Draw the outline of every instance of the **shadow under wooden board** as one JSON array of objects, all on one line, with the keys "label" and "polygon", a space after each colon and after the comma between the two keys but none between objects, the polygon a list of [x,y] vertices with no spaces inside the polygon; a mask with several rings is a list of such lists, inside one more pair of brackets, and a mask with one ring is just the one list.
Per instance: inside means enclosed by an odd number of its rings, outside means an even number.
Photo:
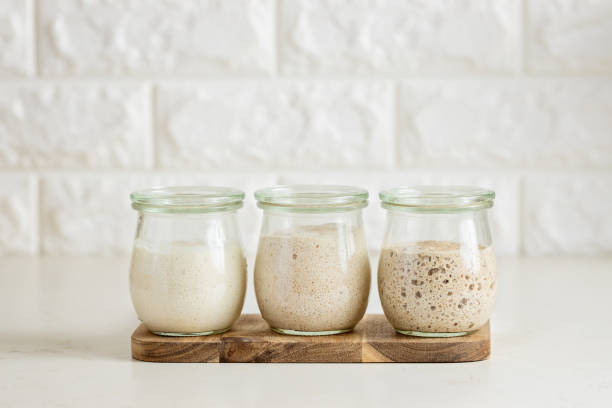
[{"label": "shadow under wooden board", "polygon": [[152,334],[141,324],[134,332],[131,339],[132,357],[138,360],[154,362],[228,363],[235,362],[266,363],[296,363],[319,362],[323,363],[398,362],[466,362],[484,360],[490,355],[490,331],[488,323],[476,332],[466,336],[450,338],[424,338],[401,335],[396,333],[383,315],[366,315],[352,332],[338,335],[308,337],[284,335],[278,334],[270,330],[266,322],[258,315],[242,315],[230,331],[217,335],[193,337],[166,337]]}]

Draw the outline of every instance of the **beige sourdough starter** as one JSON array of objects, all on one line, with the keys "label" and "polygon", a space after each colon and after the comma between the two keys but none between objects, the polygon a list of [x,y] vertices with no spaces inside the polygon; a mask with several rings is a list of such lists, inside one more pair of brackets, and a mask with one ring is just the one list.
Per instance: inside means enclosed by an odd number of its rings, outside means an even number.
[{"label": "beige sourdough starter", "polygon": [[137,241],[133,252],[130,275],[131,297],[138,316],[150,331],[177,333],[194,333],[228,329],[239,316],[242,308],[246,286],[246,261],[239,246],[226,246],[217,249],[199,244],[177,243],[158,249],[148,248]]},{"label": "beige sourdough starter", "polygon": [[378,275],[379,293],[385,314],[395,329],[410,331],[445,333],[472,331],[477,329],[486,323],[492,310],[496,288],[496,264],[493,249],[489,246],[471,250],[466,247],[460,247],[458,243],[431,241],[425,241],[408,245],[383,248],[380,259]]},{"label": "beige sourdough starter", "polygon": [[255,266],[255,286],[258,304],[264,319],[274,328],[311,332],[350,329],[362,318],[367,306],[370,284],[370,266],[362,229],[338,232],[337,228],[349,228],[335,224],[326,224],[317,226],[304,227],[299,230],[284,234],[261,236]]}]

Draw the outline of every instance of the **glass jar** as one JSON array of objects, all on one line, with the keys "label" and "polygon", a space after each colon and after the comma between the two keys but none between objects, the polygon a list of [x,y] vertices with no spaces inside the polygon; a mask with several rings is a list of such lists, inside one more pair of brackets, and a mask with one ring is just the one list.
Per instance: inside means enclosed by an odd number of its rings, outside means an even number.
[{"label": "glass jar", "polygon": [[132,301],[138,316],[148,330],[156,334],[171,336],[188,336],[217,334],[228,330],[241,313],[246,287],[246,261],[242,250],[235,212],[242,207],[244,192],[224,187],[168,187],[138,191],[131,194],[132,207],[139,212],[130,272],[130,289]]},{"label": "glass jar", "polygon": [[385,235],[379,261],[378,278],[379,293],[384,313],[397,332],[408,335],[430,337],[449,337],[465,335],[475,331],[487,323],[493,307],[496,290],[496,263],[486,209],[493,207],[494,191],[474,187],[451,187],[423,186],[410,188],[397,188],[380,192],[381,205],[388,210]]},{"label": "glass jar", "polygon": [[264,213],[254,272],[256,297],[262,316],[275,332],[296,335],[324,335],[348,332],[359,322],[366,310],[370,286],[370,267],[363,225],[361,209],[367,206],[368,191],[359,188],[343,186],[317,185],[294,185],[268,188],[255,191],[255,197]]}]

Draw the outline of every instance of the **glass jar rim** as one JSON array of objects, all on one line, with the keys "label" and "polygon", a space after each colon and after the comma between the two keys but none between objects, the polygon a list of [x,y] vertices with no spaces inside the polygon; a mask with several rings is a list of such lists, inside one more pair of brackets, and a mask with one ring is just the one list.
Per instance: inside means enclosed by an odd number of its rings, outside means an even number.
[{"label": "glass jar rim", "polygon": [[273,209],[300,212],[324,212],[345,211],[367,207],[369,194],[367,190],[357,187],[338,185],[312,184],[296,184],[294,185],[280,185],[257,190],[254,194],[260,208],[265,209]]},{"label": "glass jar rim", "polygon": [[156,187],[135,191],[130,194],[133,208],[139,211],[169,213],[193,213],[216,212],[233,210],[241,208],[243,204],[243,200],[245,196],[244,192],[233,188],[212,186],[170,186],[168,187]]},{"label": "glass jar rim", "polygon": [[493,190],[478,187],[468,186],[445,186],[426,185],[422,186],[399,187],[385,190],[379,193],[379,197],[383,208],[397,210],[416,212],[448,212],[492,208],[495,195]]}]

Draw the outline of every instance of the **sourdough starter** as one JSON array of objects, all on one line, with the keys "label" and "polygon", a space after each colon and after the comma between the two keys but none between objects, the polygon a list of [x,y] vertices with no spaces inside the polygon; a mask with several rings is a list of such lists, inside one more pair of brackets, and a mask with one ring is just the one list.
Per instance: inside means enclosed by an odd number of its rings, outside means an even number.
[{"label": "sourdough starter", "polygon": [[229,329],[235,320],[239,317],[243,304],[246,287],[246,262],[240,246],[211,247],[200,244],[176,243],[159,249],[149,248],[137,241],[133,252],[130,276],[131,297],[138,316],[149,330],[154,332],[181,333],[185,334]]},{"label": "sourdough starter", "polygon": [[378,279],[380,297],[385,314],[396,330],[438,333],[450,333],[474,331],[486,323],[492,311],[496,288],[496,264],[493,249],[489,246],[470,249],[457,243],[434,241],[425,241],[407,245],[401,245],[383,248],[379,262]]},{"label": "sourdough starter", "polygon": [[352,329],[363,316],[367,306],[370,284],[370,268],[363,230],[350,228],[339,224],[324,224],[316,226],[305,227],[285,233],[267,235],[260,238],[255,268],[255,286],[258,304],[263,317],[273,328],[312,332]]}]

